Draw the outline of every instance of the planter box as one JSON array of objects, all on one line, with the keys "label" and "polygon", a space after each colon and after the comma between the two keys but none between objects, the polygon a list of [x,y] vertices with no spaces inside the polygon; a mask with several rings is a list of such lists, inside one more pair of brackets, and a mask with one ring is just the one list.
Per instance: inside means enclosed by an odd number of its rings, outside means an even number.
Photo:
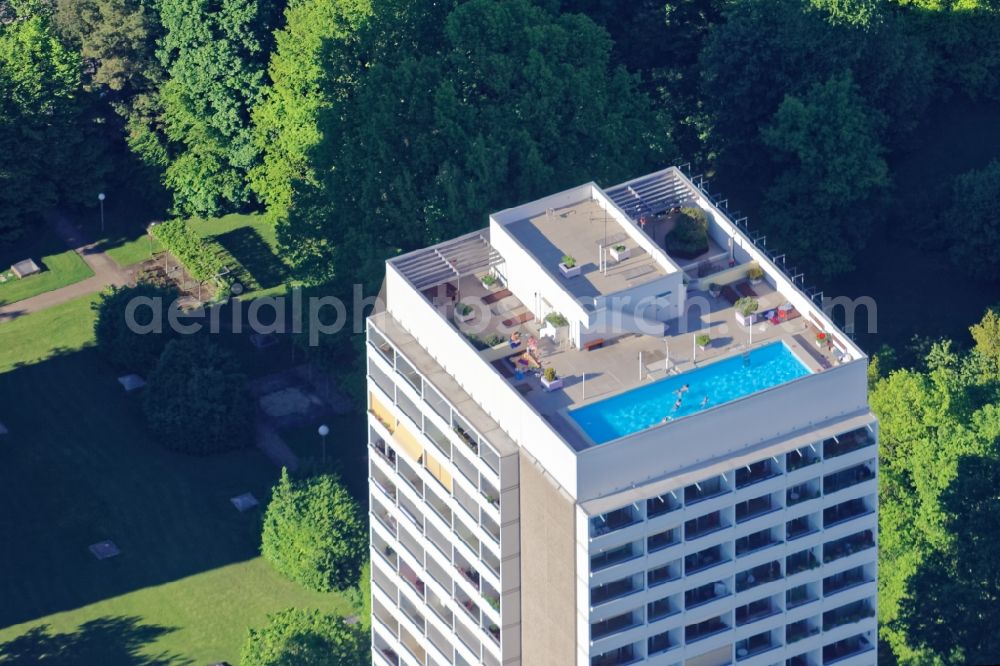
[{"label": "planter box", "polygon": [[481,280],[482,286],[488,291],[493,289],[500,283],[495,279],[492,283],[488,283],[484,280]]},{"label": "planter box", "polygon": [[456,308],[454,313],[455,319],[461,322],[467,322],[471,320],[475,317],[475,308],[471,308],[466,314],[463,314]]},{"label": "planter box", "polygon": [[563,387],[563,378],[559,377],[556,378],[550,382],[543,376],[541,379],[541,383],[546,391],[552,391]]},{"label": "planter box", "polygon": [[734,311],[734,315],[737,322],[744,326],[749,326],[753,324],[756,320],[756,313],[751,313],[750,315],[744,316],[739,311]]},{"label": "planter box", "polygon": [[751,285],[756,285],[760,284],[763,280],[763,278],[749,278],[749,281]]},{"label": "planter box", "polygon": [[559,265],[560,270],[565,278],[571,278],[580,275],[581,269],[580,265],[575,265],[572,267],[568,267],[564,264],[560,262]]},{"label": "planter box", "polygon": [[610,252],[611,256],[618,262],[624,261],[630,257],[630,248],[626,247],[619,251],[615,247],[611,247]]}]

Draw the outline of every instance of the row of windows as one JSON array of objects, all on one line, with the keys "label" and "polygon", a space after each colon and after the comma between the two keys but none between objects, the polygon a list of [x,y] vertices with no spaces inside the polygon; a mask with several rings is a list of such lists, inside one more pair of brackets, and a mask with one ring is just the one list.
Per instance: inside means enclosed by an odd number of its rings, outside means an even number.
[{"label": "row of windows", "polygon": [[[785,454],[783,463],[777,458],[768,458],[735,470],[731,474],[715,476],[705,480],[645,501],[645,506],[628,505],[590,519],[590,537],[597,537],[676,510],[740,489],[825,460],[831,460],[845,454],[874,444],[874,437],[868,428],[860,428],[827,440],[820,444],[800,448]],[[820,492],[829,494],[874,477],[874,462],[863,464],[823,476],[821,484],[818,477],[788,490],[787,499],[790,505],[819,496]]]},{"label": "row of windows", "polygon": [[[786,556],[739,572],[715,586],[714,591],[715,596],[727,595],[731,589],[738,593],[778,579],[786,578],[874,547],[874,536],[872,530],[862,530],[852,534],[804,549]],[[733,543],[718,544],[676,559],[657,567],[628,575],[618,579],[591,587],[590,596],[590,607],[595,607],[613,600],[689,576],[707,571],[717,566],[732,562],[735,550],[738,558],[741,539]],[[758,538],[758,544],[781,543],[774,539],[774,527],[752,535]]]},{"label": "row of windows", "polygon": [[[819,631],[804,621],[787,626],[783,629],[762,632],[736,642],[730,649],[736,663],[785,645],[790,645]],[[786,666],[828,666],[874,649],[874,637],[872,632],[865,632],[845,639],[829,643],[814,651],[801,654],[786,660]],[[680,629],[651,636],[643,643],[635,643],[617,648],[591,658],[591,666],[619,666],[639,661],[645,656],[652,656],[666,652],[680,645],[681,633]],[[724,618],[718,617],[684,628],[683,638],[697,636],[697,641],[727,630],[729,626]],[[785,643],[781,637],[781,633],[785,633]]]}]

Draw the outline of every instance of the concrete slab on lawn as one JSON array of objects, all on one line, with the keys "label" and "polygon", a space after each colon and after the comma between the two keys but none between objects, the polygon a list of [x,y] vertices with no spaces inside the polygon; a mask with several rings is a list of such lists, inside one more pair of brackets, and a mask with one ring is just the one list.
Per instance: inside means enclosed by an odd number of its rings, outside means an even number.
[{"label": "concrete slab on lawn", "polygon": [[35,261],[29,258],[24,260],[17,262],[11,266],[11,270],[18,278],[22,278],[42,272],[41,269]]},{"label": "concrete slab on lawn", "polygon": [[90,552],[99,560],[105,560],[119,555],[121,551],[110,539],[90,545],[89,548]]},{"label": "concrete slab on lawn", "polygon": [[254,494],[248,492],[232,498],[230,500],[237,510],[241,512],[245,512],[259,506],[259,501],[252,495]]},{"label": "concrete slab on lawn", "polygon": [[118,381],[123,387],[126,392],[130,393],[146,386],[146,382],[142,377],[137,374],[129,374],[118,377]]}]

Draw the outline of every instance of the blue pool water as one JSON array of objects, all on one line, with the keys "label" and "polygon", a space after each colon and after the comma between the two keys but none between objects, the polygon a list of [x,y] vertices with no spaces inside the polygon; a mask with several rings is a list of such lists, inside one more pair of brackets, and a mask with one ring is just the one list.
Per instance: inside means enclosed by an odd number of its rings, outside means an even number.
[{"label": "blue pool water", "polygon": [[[600,444],[660,424],[666,416],[670,420],[690,415],[806,375],[811,372],[782,341],[751,351],[748,363],[739,355],[678,375],[665,378],[652,383],[571,411],[570,415],[596,444]],[[682,402],[678,408],[673,408],[680,394]],[[685,384],[690,388],[682,394],[678,393]],[[703,405],[706,395],[709,400]]]}]

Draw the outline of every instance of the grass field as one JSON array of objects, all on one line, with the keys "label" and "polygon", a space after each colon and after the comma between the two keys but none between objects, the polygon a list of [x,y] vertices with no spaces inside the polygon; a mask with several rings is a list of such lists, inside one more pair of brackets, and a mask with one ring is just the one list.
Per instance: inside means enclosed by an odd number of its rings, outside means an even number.
[{"label": "grass field", "polygon": [[141,233],[132,238],[121,239],[120,244],[108,247],[104,252],[123,268],[149,259],[155,253],[161,252],[163,248],[158,240],[145,233]]},{"label": "grass field", "polygon": [[[0,252],[0,277],[5,278],[0,284],[0,305],[6,305],[72,284],[92,276],[93,272],[76,252],[66,249],[65,244],[53,233],[47,230],[31,242],[17,244]],[[44,272],[18,280],[9,269],[13,263],[27,258],[33,259],[43,268]]]},{"label": "grass field", "polygon": [[[290,606],[347,611],[350,603],[343,594],[313,594],[280,578],[259,556],[260,510],[239,514],[228,498],[250,490],[263,504],[279,472],[254,448],[218,456],[192,457],[170,453],[152,442],[139,412],[140,395],[126,396],[91,344],[90,299],[82,299],[0,325],[0,419],[11,432],[0,438],[0,504],[3,508],[0,572],[0,664],[205,664],[225,660],[235,664],[248,626],[263,624],[268,613]],[[112,539],[123,552],[118,557],[98,562],[87,547],[103,539]]]}]

